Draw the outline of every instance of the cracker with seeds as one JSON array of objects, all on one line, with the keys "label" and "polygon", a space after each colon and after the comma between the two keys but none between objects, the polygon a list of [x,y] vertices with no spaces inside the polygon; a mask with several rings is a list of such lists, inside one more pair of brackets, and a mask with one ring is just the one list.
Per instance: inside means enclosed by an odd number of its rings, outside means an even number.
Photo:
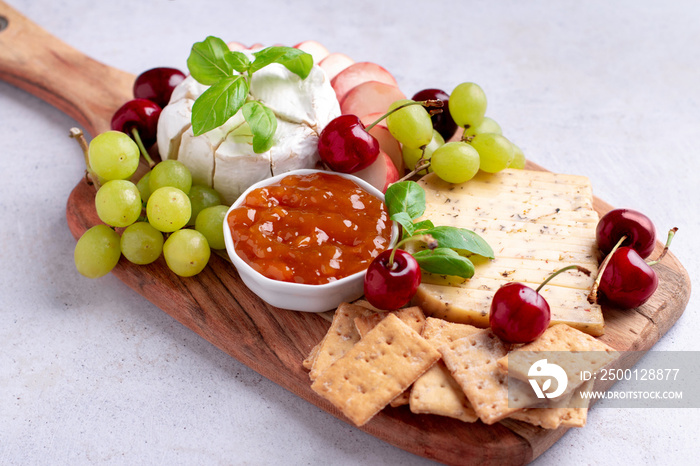
[{"label": "cracker with seeds", "polygon": [[389,313],[394,314],[417,332],[420,334],[426,319],[424,313],[420,307],[415,306],[413,307],[404,308],[389,312],[371,313],[354,318],[355,325],[361,337],[362,337],[367,333],[383,319]]},{"label": "cracker with seeds", "polygon": [[593,380],[581,384],[567,396],[563,396],[551,401],[547,407],[541,407],[526,409],[517,412],[511,415],[510,418],[526,422],[533,425],[541,427],[545,429],[555,429],[561,426],[568,427],[582,427],[586,424],[589,398],[582,396],[582,392],[590,392],[593,387]]},{"label": "cracker with seeds", "polygon": [[334,405],[357,426],[363,425],[388,404],[405,390],[440,358],[440,353],[431,346],[425,339],[394,315],[389,314],[348,351],[344,356],[338,359],[315,379],[311,388]]},{"label": "cracker with seeds", "polygon": [[342,303],[335,312],[333,320],[329,329],[325,336],[320,343],[317,353],[312,363],[309,375],[312,381],[336,360],[341,357],[354,346],[355,343],[360,340],[360,336],[355,327],[354,319],[369,312],[366,308],[347,303]]},{"label": "cracker with seeds", "polygon": [[321,346],[321,342],[317,343],[310,351],[308,356],[302,361],[302,365],[305,369],[310,371],[313,366],[313,364],[317,357]]},{"label": "cracker with seeds", "polygon": [[466,337],[456,340],[450,344],[441,346],[439,350],[447,367],[464,392],[479,418],[486,424],[493,424],[521,409],[535,405],[538,401],[528,384],[514,380],[509,381],[508,377],[499,371],[496,361],[507,354],[507,349],[504,343],[489,330],[485,329]]},{"label": "cracker with seeds", "polygon": [[618,358],[618,353],[608,345],[587,334],[565,324],[557,324],[547,329],[540,338],[513,351],[498,361],[498,367],[502,373],[520,380],[527,381],[532,378],[542,385],[550,377],[542,377],[529,374],[534,364],[546,357],[546,364],[555,364],[559,366],[566,372],[567,379],[567,386],[560,396],[564,396],[570,393],[581,384],[581,372],[585,370],[594,373]]},{"label": "cracker with seeds", "polygon": [[[443,362],[439,362],[414,382],[410,392],[409,404],[412,412],[422,414],[433,414],[455,418],[467,422],[475,422],[478,417],[463,391]],[[482,330],[469,325],[448,322],[443,320],[429,317],[425,323],[422,334],[424,338],[436,348]]]}]

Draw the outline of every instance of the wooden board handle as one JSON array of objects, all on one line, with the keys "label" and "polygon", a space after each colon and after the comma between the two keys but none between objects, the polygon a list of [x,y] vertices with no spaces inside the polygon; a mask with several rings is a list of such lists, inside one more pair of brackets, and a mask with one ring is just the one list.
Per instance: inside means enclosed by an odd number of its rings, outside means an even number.
[{"label": "wooden board handle", "polygon": [[133,75],[97,62],[56,38],[0,0],[0,78],[44,100],[73,118],[93,136],[108,129],[113,114],[123,103],[132,98]]}]

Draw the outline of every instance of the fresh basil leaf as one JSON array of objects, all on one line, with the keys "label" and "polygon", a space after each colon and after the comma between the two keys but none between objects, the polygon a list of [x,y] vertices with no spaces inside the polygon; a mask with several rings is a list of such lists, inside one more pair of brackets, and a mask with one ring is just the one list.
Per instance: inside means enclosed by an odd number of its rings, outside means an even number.
[{"label": "fresh basil leaf", "polygon": [[423,233],[423,231],[421,230],[425,230],[434,228],[434,225],[431,220],[427,219],[416,223],[414,223],[414,232]]},{"label": "fresh basil leaf", "polygon": [[413,235],[415,231],[415,227],[413,221],[410,217],[406,212],[398,212],[390,217],[392,221],[399,223],[404,229],[404,233],[403,238],[408,237]]},{"label": "fresh basil leaf", "polygon": [[311,55],[298,49],[292,47],[275,46],[268,47],[253,54],[256,57],[250,67],[250,72],[255,72],[270,64],[275,63],[281,64],[294,74],[298,75],[301,79],[305,79],[313,66],[313,59]]},{"label": "fresh basil leaf", "polygon": [[406,212],[411,219],[415,219],[419,217],[424,213],[426,204],[425,197],[425,191],[416,182],[410,181],[403,181],[392,184],[385,193],[385,202],[389,211],[390,217],[399,212]]},{"label": "fresh basil leaf", "polygon": [[220,126],[233,116],[241,107],[247,98],[248,92],[248,84],[245,78],[241,76],[233,76],[219,81],[204,92],[195,102],[192,109],[192,126],[194,135],[197,136]]},{"label": "fresh basil leaf", "polygon": [[492,259],[494,258],[494,252],[488,243],[482,238],[471,230],[447,226],[439,226],[422,232],[424,234],[428,234],[432,236],[436,239],[440,248],[449,248],[459,251],[457,252],[476,254]]},{"label": "fresh basil leaf", "polygon": [[244,73],[247,72],[251,64],[250,60],[246,55],[241,52],[237,51],[230,51],[223,56],[227,64],[234,70],[240,73]]},{"label": "fresh basil leaf", "polygon": [[244,117],[250,128],[253,135],[253,149],[255,153],[262,153],[268,151],[272,146],[274,142],[274,137],[277,126],[277,120],[273,112],[259,102],[255,101],[251,101],[244,104],[241,109]]},{"label": "fresh basil leaf", "polygon": [[211,85],[216,84],[221,79],[232,76],[233,68],[225,57],[231,52],[223,40],[217,37],[209,36],[204,41],[195,43],[192,47],[191,52],[187,60],[187,66],[192,76],[200,83],[206,85]]},{"label": "fresh basil leaf", "polygon": [[433,250],[422,250],[413,254],[420,267],[427,272],[444,275],[456,276],[466,278],[471,278],[475,271],[474,266],[469,259],[448,248],[437,248]]}]

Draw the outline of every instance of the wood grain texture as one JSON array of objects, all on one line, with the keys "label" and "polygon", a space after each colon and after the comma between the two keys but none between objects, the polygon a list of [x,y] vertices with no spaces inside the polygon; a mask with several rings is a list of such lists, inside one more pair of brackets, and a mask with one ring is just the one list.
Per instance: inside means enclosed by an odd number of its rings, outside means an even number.
[{"label": "wood grain texture", "polygon": [[132,97],[133,75],[105,65],[96,61],[59,40],[40,27],[23,16],[4,2],[0,1],[0,13],[7,21],[7,27],[0,32],[0,78],[39,97],[73,118],[91,134],[95,135],[109,129],[112,115],[124,103]]},{"label": "wood grain texture", "polygon": [[[148,266],[135,266],[122,258],[113,273],[133,289],[177,320],[244,364],[295,394],[347,422],[338,410],[311,390],[308,374],[300,364],[311,349],[324,335],[330,323],[320,315],[288,311],[272,307],[263,302],[243,284],[233,266],[223,258],[213,254],[209,266],[195,278],[180,278],[170,272],[162,258]],[[0,78],[34,94],[76,119],[92,135],[108,129],[113,111],[131,97],[132,75],[106,66],[89,58],[55,38],[0,1],[0,14],[8,19],[9,27],[0,32]],[[414,415],[405,407],[385,409],[361,429],[406,451],[448,464],[484,464],[515,465],[528,463],[545,451],[567,431],[563,428],[549,431],[516,421],[506,421],[488,427],[482,423],[466,424],[457,420],[429,415]],[[618,350],[636,350],[617,362],[618,367],[631,367],[675,322],[684,310],[690,296],[690,282],[686,271],[673,255],[669,254],[656,268],[660,280],[659,288],[651,300],[637,310],[625,311],[605,309],[606,333],[601,339]],[[86,229],[100,222],[94,207],[94,188],[82,179],[73,190],[67,202],[66,215],[70,231],[77,239]],[[593,206],[602,214],[612,207],[596,198]],[[528,169],[543,169],[529,162]],[[663,248],[659,243],[655,255]]]}]

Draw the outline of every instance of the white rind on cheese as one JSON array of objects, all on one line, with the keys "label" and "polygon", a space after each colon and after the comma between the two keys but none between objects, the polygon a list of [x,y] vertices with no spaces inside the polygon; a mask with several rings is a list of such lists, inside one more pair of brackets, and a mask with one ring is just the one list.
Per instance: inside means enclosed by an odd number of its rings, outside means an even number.
[{"label": "white rind on cheese", "polygon": [[602,335],[604,327],[601,306],[588,304],[587,297],[598,269],[595,232],[598,216],[593,208],[591,184],[586,177],[533,171],[508,169],[496,174],[479,173],[473,180],[457,185],[446,183],[432,173],[419,181],[426,191],[426,211],[423,217],[432,219],[434,224],[466,228],[475,231],[487,241],[494,251],[495,260],[475,260],[475,276],[463,282],[452,280],[452,286],[438,282],[421,284],[414,300],[433,316],[487,328],[491,301],[498,288],[506,283],[516,281],[535,288],[551,273],[569,265],[579,265],[591,271],[590,276],[574,271],[562,273],[541,290],[541,294],[549,302],[553,323],[565,323],[593,335]]},{"label": "white rind on cheese", "polygon": [[[235,137],[228,138],[229,133],[238,126],[228,127],[229,123],[206,134],[195,137],[191,128],[191,113],[193,101],[208,88],[189,76],[174,90],[169,105],[164,109],[159,122],[158,147],[162,159],[178,159],[190,168],[195,183],[211,186],[221,193],[228,204],[232,203],[242,191],[254,183],[270,176],[301,168],[314,168],[319,160],[317,145],[319,134],[332,119],[340,115],[339,104],[325,72],[318,65],[313,66],[307,78],[303,80],[279,64],[271,64],[252,74],[250,95],[273,111],[278,122],[274,146],[267,154],[254,154],[249,138],[241,134]],[[252,51],[245,50],[245,54],[252,60]]]},{"label": "white rind on cheese", "polygon": [[273,176],[297,169],[314,168],[320,159],[317,152],[318,140],[318,134],[310,128],[304,125],[298,125],[289,123],[283,120],[278,120],[277,129],[275,135],[275,143],[270,150],[271,171]]},{"label": "white rind on cheese", "polygon": [[212,186],[215,167],[215,158],[214,154],[220,145],[226,138],[228,134],[246,122],[240,112],[238,112],[225,123],[221,126],[198,136],[194,136],[192,128],[190,128],[183,134],[177,159],[189,168],[192,175],[193,183]]},{"label": "white rind on cheese", "polygon": [[247,124],[243,124],[234,131],[228,134],[225,140],[220,144],[215,153],[214,162],[216,166],[213,176],[212,187],[221,194],[226,203],[231,204],[239,197],[241,193],[251,185],[272,176],[270,156],[270,151],[258,155],[252,149],[252,136]]},{"label": "white rind on cheese", "polygon": [[184,99],[195,100],[210,87],[200,83],[189,74],[182,82],[173,89],[169,103],[169,105]]},{"label": "white rind on cheese", "polygon": [[189,99],[183,99],[168,105],[162,111],[158,122],[157,131],[157,143],[160,156],[162,160],[177,159],[178,154],[183,133],[191,127],[191,122],[192,106],[195,100]]}]

